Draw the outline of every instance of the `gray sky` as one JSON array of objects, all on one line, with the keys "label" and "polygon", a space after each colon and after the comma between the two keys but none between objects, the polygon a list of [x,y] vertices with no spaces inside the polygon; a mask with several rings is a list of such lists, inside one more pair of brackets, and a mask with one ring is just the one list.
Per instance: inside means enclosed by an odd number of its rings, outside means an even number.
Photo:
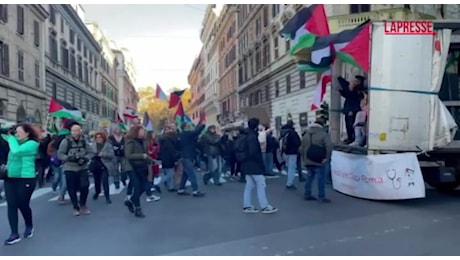
[{"label": "gray sky", "polygon": [[86,14],[86,20],[96,21],[105,33],[107,37],[115,41],[119,47],[125,47],[129,49],[137,69],[138,87],[159,84],[165,91],[169,91],[172,87],[188,87],[187,76],[194,59],[198,55],[201,45],[199,34],[206,5],[140,5],[136,4],[130,5],[97,5],[83,4]]}]

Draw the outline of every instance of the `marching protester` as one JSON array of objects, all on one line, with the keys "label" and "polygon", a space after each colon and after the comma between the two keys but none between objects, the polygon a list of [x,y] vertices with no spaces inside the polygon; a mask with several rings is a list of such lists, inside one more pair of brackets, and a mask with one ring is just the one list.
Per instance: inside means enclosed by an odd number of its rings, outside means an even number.
[{"label": "marching protester", "polygon": [[297,160],[298,150],[300,146],[301,142],[300,138],[294,127],[294,123],[292,120],[288,120],[286,124],[281,128],[282,150],[283,154],[285,155],[287,168],[287,176],[286,189],[290,190],[294,190],[297,188],[294,186],[295,174],[297,167]]},{"label": "marching protester", "polygon": [[180,157],[179,149],[179,145],[175,131],[170,127],[166,127],[163,136],[159,140],[160,144],[160,148],[158,158],[161,161],[164,178],[163,182],[167,188],[171,192],[176,192],[175,181],[175,166],[179,163]]},{"label": "marching protester", "polygon": [[[39,141],[39,147],[36,160],[37,176],[38,186],[39,188],[43,187],[46,181],[49,177],[45,175],[47,169],[50,168],[50,158],[48,155],[47,150],[48,146],[51,141],[51,136],[44,131],[43,130],[41,126],[37,126],[36,131],[39,135],[40,140]],[[49,176],[52,171],[53,170],[48,170],[48,174]]]},{"label": "marching protester", "polygon": [[101,192],[101,184],[103,189],[103,190],[106,201],[107,204],[111,204],[110,193],[109,178],[110,172],[113,172],[113,166],[115,155],[111,143],[107,141],[107,137],[105,132],[97,132],[94,137],[95,141],[95,147],[92,149],[96,152],[89,164],[89,170],[93,173],[95,190],[95,194],[93,195],[93,199],[97,200]]},{"label": "marching protester", "polygon": [[18,209],[24,218],[25,228],[23,238],[32,238],[34,230],[32,212],[30,205],[31,197],[36,185],[36,171],[35,160],[38,152],[39,142],[39,135],[35,130],[32,125],[21,123],[15,127],[16,134],[12,136],[12,133],[4,134],[1,137],[8,143],[9,149],[7,164],[5,171],[6,177],[4,181],[5,197],[6,195],[8,220],[12,234],[5,240],[5,245],[12,245],[21,241],[21,238],[18,231]]},{"label": "marching protester", "polygon": [[242,135],[236,142],[235,146],[236,158],[241,164],[241,172],[244,173],[246,180],[243,197],[243,211],[246,213],[251,213],[260,212],[252,204],[251,198],[253,189],[256,189],[260,207],[261,207],[261,212],[267,214],[276,212],[279,210],[271,206],[268,201],[265,190],[266,184],[264,174],[266,170],[258,137],[258,131],[259,121],[257,118],[253,118],[248,121],[248,128],[244,130]]},{"label": "marching protester", "polygon": [[317,118],[315,122],[308,128],[307,133],[303,136],[300,149],[302,156],[302,161],[308,172],[305,185],[304,198],[306,200],[312,201],[318,199],[312,195],[312,185],[315,178],[317,176],[318,186],[318,198],[320,202],[327,203],[331,201],[326,198],[325,190],[326,178],[326,172],[327,164],[330,160],[332,152],[332,143],[329,135],[324,127],[326,122],[323,118]]},{"label": "marching protester", "polygon": [[198,190],[198,186],[196,172],[194,162],[197,156],[198,137],[205,127],[205,124],[199,124],[195,127],[187,123],[183,123],[181,128],[182,128],[179,138],[182,161],[183,172],[178,191],[177,190],[178,195],[190,195],[185,190],[185,186],[188,179],[191,184],[193,192],[192,195],[195,197],[202,197],[206,194]]},{"label": "marching protester", "polygon": [[115,157],[114,162],[114,169],[113,176],[115,188],[118,189],[120,188],[120,180],[124,187],[125,185],[126,187],[127,175],[125,171],[123,163],[124,159],[124,139],[123,134],[120,128],[118,127],[113,129],[112,134],[108,138],[112,145]]},{"label": "marching protester", "polygon": [[[74,212],[73,211],[74,216],[78,216],[81,214],[87,215],[91,213],[87,205],[87,199],[89,191],[89,185],[90,185],[88,169],[88,162],[94,157],[94,152],[82,134],[82,129],[80,124],[77,121],[70,123],[70,135],[62,140],[59,146],[58,153],[58,159],[63,162],[63,170],[66,180],[68,192],[73,206]],[[77,196],[77,192],[80,192],[79,197]]]},{"label": "marching protester", "polygon": [[203,146],[204,154],[207,159],[207,173],[203,177],[203,181],[206,186],[211,178],[213,179],[213,183],[218,186],[222,185],[221,181],[220,183],[221,172],[223,168],[222,165],[222,156],[223,152],[221,138],[217,132],[216,126],[212,125],[207,128],[207,133],[201,137],[201,142]]},{"label": "marching protester", "polygon": [[145,130],[143,126],[139,125],[135,125],[130,128],[125,138],[125,154],[126,162],[125,166],[129,176],[129,185],[132,185],[132,193],[128,193],[128,197],[124,203],[130,212],[140,219],[145,217],[140,205],[140,198],[146,189],[145,189],[147,182],[147,175],[149,170],[149,166],[153,163],[152,160],[148,154],[147,148],[145,142]]},{"label": "marching protester", "polygon": [[[147,144],[147,148],[149,156],[155,161],[158,160],[158,155],[160,148],[160,144],[158,143],[156,133],[153,131],[148,131],[146,140]],[[160,186],[155,184],[155,180],[157,179],[161,179],[160,172],[160,165],[156,163],[151,166],[151,172],[149,172],[148,181],[149,181],[148,188],[150,190],[155,191],[159,193],[161,193],[161,188]],[[147,197],[148,201],[151,199]]]}]

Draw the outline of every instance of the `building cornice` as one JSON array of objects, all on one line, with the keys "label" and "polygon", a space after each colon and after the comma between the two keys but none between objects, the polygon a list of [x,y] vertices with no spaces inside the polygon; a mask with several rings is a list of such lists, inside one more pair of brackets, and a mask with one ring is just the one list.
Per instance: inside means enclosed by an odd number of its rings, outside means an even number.
[{"label": "building cornice", "polygon": [[99,54],[102,50],[101,46],[97,42],[92,34],[88,29],[85,23],[80,18],[77,13],[70,4],[61,4],[57,5],[61,7],[63,11],[65,11],[70,18],[74,23],[80,30],[83,35],[87,39],[89,43],[91,43],[96,50]]},{"label": "building cornice", "polygon": [[31,10],[39,17],[41,21],[45,21],[49,16],[49,12],[42,6],[44,5],[38,4],[31,4]]}]

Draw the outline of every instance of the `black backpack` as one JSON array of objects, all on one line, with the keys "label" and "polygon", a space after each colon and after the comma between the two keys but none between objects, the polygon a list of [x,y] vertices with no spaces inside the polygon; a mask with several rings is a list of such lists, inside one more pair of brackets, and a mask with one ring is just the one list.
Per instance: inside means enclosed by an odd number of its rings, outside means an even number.
[{"label": "black backpack", "polygon": [[235,156],[236,160],[239,162],[245,161],[247,158],[247,144],[246,139],[247,139],[245,134],[241,134],[237,139],[234,144],[234,148]]},{"label": "black backpack", "polygon": [[312,139],[312,135],[313,134],[309,133],[310,139],[310,144],[306,152],[306,157],[313,162],[318,163],[322,163],[323,160],[326,159],[327,152],[325,147],[314,144],[313,145]]}]

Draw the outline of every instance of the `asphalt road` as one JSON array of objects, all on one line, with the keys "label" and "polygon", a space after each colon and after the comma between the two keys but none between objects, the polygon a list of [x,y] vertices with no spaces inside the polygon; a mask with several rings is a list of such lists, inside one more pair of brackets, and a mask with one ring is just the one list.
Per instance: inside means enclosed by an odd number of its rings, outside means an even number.
[{"label": "asphalt road", "polygon": [[[73,217],[70,205],[58,205],[53,199],[56,195],[46,191],[38,192],[32,203],[36,233],[33,238],[24,240],[14,246],[0,246],[0,255],[10,256],[57,255],[250,255],[459,255],[458,243],[460,239],[457,224],[460,220],[459,194],[442,195],[434,191],[428,191],[426,199],[400,202],[373,202],[349,197],[328,189],[328,196],[332,201],[331,205],[303,201],[301,189],[297,191],[286,191],[284,187],[284,177],[268,180],[268,196],[272,204],[280,209],[274,215],[246,214],[241,211],[243,184],[230,182],[221,187],[209,186],[202,188],[208,194],[203,198],[182,197],[169,193],[163,193],[161,201],[147,203],[144,198],[142,202],[147,218],[143,219],[134,218],[122,205],[124,194],[112,195],[113,204],[107,206],[102,198],[98,201],[88,200],[92,214],[88,216]],[[9,234],[5,206],[0,203],[0,233],[5,239]]]}]

